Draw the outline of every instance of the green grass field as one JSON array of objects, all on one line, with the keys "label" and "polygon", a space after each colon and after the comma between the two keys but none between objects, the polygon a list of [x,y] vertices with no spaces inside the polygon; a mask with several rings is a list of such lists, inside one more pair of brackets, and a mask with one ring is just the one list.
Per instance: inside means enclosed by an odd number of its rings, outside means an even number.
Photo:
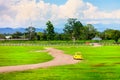
[{"label": "green grass field", "polygon": [[16,65],[29,64],[38,63],[48,61],[52,59],[53,59],[51,55],[47,54],[47,52],[39,52],[41,49],[41,51],[45,49],[43,47],[35,46],[37,47],[27,46],[0,46],[0,66]]},{"label": "green grass field", "polygon": [[[120,46],[104,46],[100,47],[84,46],[57,46],[59,47],[54,47],[61,50],[62,50],[67,54],[74,55],[75,52],[81,52],[83,56],[84,60],[76,64],[72,65],[68,65],[52,67],[39,69],[25,71],[19,72],[4,73],[0,74],[0,80],[120,80]],[[29,51],[39,50],[38,47],[34,46],[36,47],[24,48],[25,53],[26,51],[26,57],[27,55],[30,57],[29,54],[30,53]],[[17,48],[19,50],[17,51],[21,52],[23,51],[18,51],[20,50],[22,49],[22,47],[13,47],[14,50],[7,50],[7,52],[14,52],[13,54],[19,53],[15,51],[13,51]],[[34,52],[33,56],[34,55],[36,55],[38,56],[36,57],[41,57],[37,55],[39,54]],[[11,62],[4,61],[8,64],[7,65],[11,63]],[[0,63],[2,59],[2,56],[0,56]],[[3,47],[1,45],[0,49],[5,47]],[[15,58],[18,59],[15,56],[11,58]],[[48,56],[48,59],[50,59],[52,58]],[[23,58],[26,60],[29,58]],[[19,56],[23,55],[24,54],[20,54]],[[44,60],[45,57],[41,58]],[[33,58],[31,61],[32,61],[35,59]],[[42,49],[43,49],[43,47],[39,48]],[[7,64],[1,63],[5,65]],[[7,56],[10,57],[12,56]],[[28,52],[29,52],[28,54],[27,53]],[[46,53],[45,55],[47,55]],[[5,54],[4,56],[6,56]],[[39,60],[38,62],[40,62]]]}]

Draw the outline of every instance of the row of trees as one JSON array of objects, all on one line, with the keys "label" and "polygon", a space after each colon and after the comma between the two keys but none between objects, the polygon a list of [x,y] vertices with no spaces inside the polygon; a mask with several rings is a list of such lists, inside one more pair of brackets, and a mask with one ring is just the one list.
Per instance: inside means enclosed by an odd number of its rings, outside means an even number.
[{"label": "row of trees", "polygon": [[104,40],[115,40],[116,44],[117,43],[120,37],[120,31],[119,30],[107,29],[103,32],[101,32],[99,36]]},{"label": "row of trees", "polygon": [[[26,28],[26,32],[25,33],[17,32],[13,34],[12,35],[13,38],[28,38],[30,40],[49,40],[47,41],[54,40],[73,40],[75,42],[77,40],[90,40],[96,36],[102,38],[104,40],[115,40],[115,42],[119,42],[118,41],[120,37],[120,31],[118,30],[108,29],[102,32],[97,31],[92,24],[83,25],[80,21],[75,18],[70,18],[66,21],[68,22],[65,24],[64,30],[63,28],[64,33],[58,33],[54,31],[54,27],[51,21],[48,21],[46,24],[47,28],[42,32],[36,32],[36,31],[35,27],[29,26],[31,27]],[[1,33],[0,37],[4,38],[2,37],[4,37]]]},{"label": "row of trees", "polygon": [[88,25],[83,26],[81,22],[76,19],[72,18],[68,19],[68,21],[65,25],[64,32],[69,38],[70,39],[74,40],[72,41],[79,40],[90,40],[96,36],[98,32],[91,24],[86,24]]},{"label": "row of trees", "polygon": [[38,32],[37,35],[37,39],[40,40],[49,40],[47,41],[52,40],[73,40],[75,42],[77,40],[90,40],[94,37],[95,37],[98,32],[91,24],[87,24],[86,26],[83,26],[81,22],[74,18],[69,18],[66,24],[65,25],[64,30],[63,28],[64,33],[58,33],[54,31],[54,27],[51,21],[48,21],[46,24],[47,28],[43,31],[45,32]]}]

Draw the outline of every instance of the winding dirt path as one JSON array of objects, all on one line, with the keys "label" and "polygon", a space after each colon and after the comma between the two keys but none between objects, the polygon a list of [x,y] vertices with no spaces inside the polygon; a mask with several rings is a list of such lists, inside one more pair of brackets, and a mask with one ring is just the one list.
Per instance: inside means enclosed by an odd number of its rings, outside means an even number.
[{"label": "winding dirt path", "polygon": [[12,66],[7,66],[3,67],[5,66],[1,67],[0,68],[0,73],[8,72],[21,71],[27,70],[40,68],[44,68],[52,66],[66,65],[69,64],[74,64],[80,61],[78,60],[74,60],[72,56],[66,54],[65,55],[63,51],[52,48],[48,48],[46,49],[49,53],[50,54],[55,58],[52,60],[47,62],[35,64],[24,65]]}]

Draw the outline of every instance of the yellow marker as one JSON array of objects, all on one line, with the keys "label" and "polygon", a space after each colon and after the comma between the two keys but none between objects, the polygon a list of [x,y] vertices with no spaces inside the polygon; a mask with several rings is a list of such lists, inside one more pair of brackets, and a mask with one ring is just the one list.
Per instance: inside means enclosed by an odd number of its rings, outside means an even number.
[{"label": "yellow marker", "polygon": [[77,60],[82,60],[83,59],[81,53],[80,52],[76,52],[74,56],[72,57]]}]

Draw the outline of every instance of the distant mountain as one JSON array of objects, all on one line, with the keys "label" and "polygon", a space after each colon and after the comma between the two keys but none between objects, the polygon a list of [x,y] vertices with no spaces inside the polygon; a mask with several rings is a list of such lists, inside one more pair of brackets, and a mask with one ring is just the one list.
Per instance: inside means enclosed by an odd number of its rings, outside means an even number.
[{"label": "distant mountain", "polygon": [[[25,32],[25,28],[0,28],[0,33],[15,33],[17,31],[21,32]],[[44,30],[42,29],[36,28],[37,33],[38,32],[42,32]]]},{"label": "distant mountain", "polygon": [[0,33],[13,33],[15,31],[11,28],[0,28]]},{"label": "distant mountain", "polygon": [[[102,32],[103,31],[108,28],[111,29],[115,29],[120,30],[120,24],[93,24],[93,25],[97,30]],[[15,33],[17,31],[21,32],[25,32],[25,28],[0,28],[0,33]],[[63,33],[63,28],[65,27],[58,27],[60,28],[55,28],[55,32],[62,33]],[[44,28],[36,28],[36,32],[43,32],[44,30]]]},{"label": "distant mountain", "polygon": [[[0,28],[0,33],[10,33],[11,34],[16,32],[17,31],[21,32],[25,32],[25,28]],[[55,28],[55,32],[62,33],[63,31],[63,29]],[[36,28],[36,32],[43,32],[45,30],[42,28]]]}]

